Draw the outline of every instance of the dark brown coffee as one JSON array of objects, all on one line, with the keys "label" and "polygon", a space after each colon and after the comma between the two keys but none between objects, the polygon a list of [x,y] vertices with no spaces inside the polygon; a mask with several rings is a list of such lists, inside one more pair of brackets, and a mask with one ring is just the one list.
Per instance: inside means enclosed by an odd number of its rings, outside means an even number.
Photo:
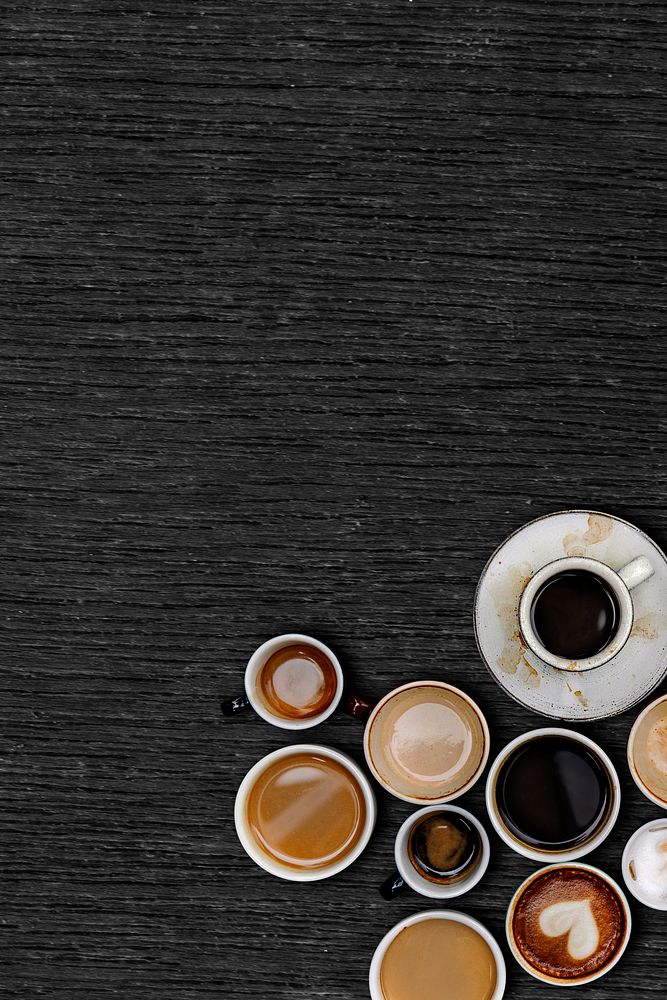
[{"label": "dark brown coffee", "polygon": [[476,827],[463,816],[457,813],[435,812],[415,824],[408,841],[408,856],[417,873],[429,881],[440,884],[451,884],[461,880],[474,868],[481,855],[482,845],[480,836]]},{"label": "dark brown coffee", "polygon": [[619,624],[620,612],[616,596],[605,580],[588,570],[574,569],[561,572],[548,579],[539,589],[533,601],[531,611],[531,625],[541,644],[552,654],[574,660],[589,658],[602,651],[609,643],[615,634]]},{"label": "dark brown coffee", "polygon": [[499,814],[506,828],[521,842],[543,851],[564,851],[577,847],[592,838],[607,819],[613,802],[611,780],[603,763],[593,751],[575,739],[560,735],[539,736],[518,746],[501,765],[495,784],[495,796]]},{"label": "dark brown coffee", "polygon": [[328,657],[318,648],[310,644],[301,642],[282,647],[269,657],[258,675],[256,686],[257,693],[272,714],[291,720],[310,719],[324,712],[331,703],[336,694],[338,681],[334,666]]}]

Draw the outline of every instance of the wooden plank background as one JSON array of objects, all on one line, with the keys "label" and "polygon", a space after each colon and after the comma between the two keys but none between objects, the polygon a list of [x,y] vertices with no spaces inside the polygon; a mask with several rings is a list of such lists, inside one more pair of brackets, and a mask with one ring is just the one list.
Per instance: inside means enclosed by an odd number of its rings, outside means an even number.
[{"label": "wooden plank background", "polygon": [[[335,646],[355,686],[378,696],[402,681],[431,677],[454,681],[479,699],[493,727],[493,749],[542,720],[506,698],[480,663],[472,633],[471,604],[477,577],[495,544],[527,519],[566,506],[594,507],[628,518],[667,546],[665,375],[665,7],[649,0],[484,0],[290,0],[8,1],[0,12],[2,244],[2,580],[0,997],[56,1000],[362,1000],[374,945],[396,919],[433,904],[409,893],[389,905],[375,891],[391,864],[392,837],[410,807],[381,795],[378,831],[360,862],[328,883],[295,886],[270,878],[244,857],[231,824],[234,791],[249,765],[287,738],[255,717],[221,720],[218,699],[239,689],[246,657],[267,636],[292,628],[312,633]],[[664,915],[636,906],[633,943],[619,968],[580,994],[591,999],[664,998],[667,974]],[[630,831],[659,812],[632,785],[623,760],[631,714],[584,727],[607,748],[623,776],[624,802],[616,831],[590,859],[618,877],[621,849]],[[517,883],[534,868],[494,839],[490,873],[459,905],[503,937],[503,913]],[[360,727],[338,715],[312,734],[362,760]],[[508,999],[527,1000],[549,993],[508,959]],[[482,815],[481,783],[462,802]]]}]

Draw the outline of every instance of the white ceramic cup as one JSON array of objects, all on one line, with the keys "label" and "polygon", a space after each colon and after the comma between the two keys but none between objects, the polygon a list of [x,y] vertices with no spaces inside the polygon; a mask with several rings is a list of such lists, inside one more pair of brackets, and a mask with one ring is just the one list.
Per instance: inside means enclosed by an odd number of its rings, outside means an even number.
[{"label": "white ceramic cup", "polygon": [[[369,987],[372,1000],[386,1000],[381,984],[381,968],[384,957],[391,942],[406,928],[424,920],[439,919],[451,921],[466,925],[476,931],[489,946],[496,964],[496,987],[489,1000],[501,1000],[504,994],[506,982],[506,966],[501,950],[492,934],[478,920],[458,911],[437,909],[418,913],[404,919],[394,926],[382,939],[376,949],[371,962],[369,977]],[[443,997],[447,996],[446,984],[443,984]]]},{"label": "white ceramic cup", "polygon": [[[492,765],[488,775],[486,786],[486,803],[489,817],[496,831],[506,844],[519,854],[533,860],[545,862],[569,862],[586,855],[598,847],[608,836],[619,815],[621,794],[618,775],[611,760],[598,744],[589,738],[571,730],[557,727],[547,727],[526,732],[508,743],[498,755]],[[560,736],[568,738],[585,746],[596,756],[603,765],[608,775],[612,798],[611,807],[608,814],[596,832],[587,841],[568,850],[556,851],[536,848],[521,841],[509,830],[503,821],[497,806],[495,794],[497,779],[500,771],[507,758],[519,747],[543,736]]]},{"label": "white ceramic cup", "polygon": [[[616,655],[624,646],[631,633],[634,617],[634,609],[630,591],[653,575],[654,570],[647,558],[641,555],[617,571],[598,560],[586,557],[570,557],[558,559],[547,564],[534,574],[524,589],[519,602],[519,622],[522,635],[527,645],[540,660],[554,667],[569,671],[585,671],[602,665]],[[619,610],[619,620],[616,632],[606,647],[595,655],[577,660],[573,660],[552,653],[541,643],[532,626],[531,611],[534,599],[542,586],[555,575],[572,570],[585,570],[603,579],[615,595]]]},{"label": "white ceramic cup", "polygon": [[661,798],[650,788],[642,781],[635,762],[635,742],[641,724],[648,714],[660,704],[667,702],[667,694],[664,694],[654,700],[644,708],[635,721],[629,735],[627,747],[627,758],[629,769],[633,779],[640,790],[647,798],[663,809],[667,809],[667,800]]},{"label": "white ceramic cup", "polygon": [[[518,964],[533,977],[543,982],[558,986],[569,987],[589,984],[609,972],[620,960],[628,945],[632,923],[631,911],[626,897],[619,885],[607,873],[596,867],[586,864],[579,863],[565,865],[559,864],[549,865],[533,873],[523,881],[515,893],[509,905],[505,924],[507,940],[511,951]],[[617,895],[623,907],[625,916],[625,931],[624,938],[617,952],[608,964],[596,972],[584,978],[573,980],[560,979],[548,976],[532,966],[524,957],[515,942],[513,932],[513,918],[515,908],[521,896],[530,883],[545,872],[564,867],[592,872],[608,883]]]},{"label": "white ceramic cup", "polygon": [[651,908],[662,911],[667,911],[667,899],[659,900],[642,891],[637,879],[633,878],[630,866],[635,854],[635,848],[640,837],[649,831],[658,831],[667,835],[667,818],[662,818],[648,822],[637,829],[627,842],[623,852],[621,865],[623,877],[627,888],[638,901]]},{"label": "white ceramic cup", "polygon": [[[270,874],[291,881],[301,882],[316,881],[331,877],[351,865],[361,854],[369,842],[376,820],[376,802],[369,780],[355,762],[347,755],[333,748],[314,744],[299,744],[281,748],[260,759],[248,772],[240,785],[235,799],[234,818],[237,834],[244,849],[253,861]],[[357,781],[363,793],[366,812],[365,823],[359,839],[350,852],[334,864],[313,870],[297,869],[279,862],[264,852],[251,833],[247,817],[247,804],[251,790],[262,773],[277,760],[301,753],[316,754],[330,758],[345,767]]]},{"label": "white ceramic cup", "polygon": [[[274,726],[289,730],[299,730],[311,728],[321,723],[333,713],[339,704],[343,691],[344,678],[340,663],[331,649],[319,640],[303,634],[295,633],[288,633],[271,638],[259,646],[251,656],[246,667],[244,680],[245,694],[222,702],[222,710],[224,715],[235,715],[250,705],[260,717]],[[301,719],[288,719],[272,712],[260,696],[257,689],[257,681],[261,670],[269,658],[283,647],[300,643],[313,646],[325,655],[332,665],[336,674],[337,684],[334,696],[328,706],[314,717]]]},{"label": "white ceramic cup", "polygon": [[[385,695],[373,708],[367,718],[364,735],[364,754],[369,768],[380,785],[387,791],[398,798],[416,805],[434,805],[452,801],[467,792],[475,783],[482,774],[488,760],[490,745],[489,729],[484,715],[474,700],[460,689],[441,681],[417,681],[404,684]],[[383,711],[392,699],[404,691],[432,687],[444,689],[465,703],[478,720],[483,737],[483,746],[476,769],[469,779],[450,792],[444,795],[430,797],[426,795],[419,797],[403,793],[387,781],[376,765],[371,748],[371,736],[373,727]]]},{"label": "white ceramic cup", "polygon": [[[490,858],[490,848],[488,836],[481,823],[468,810],[452,805],[442,805],[426,807],[412,814],[401,826],[396,836],[394,854],[397,872],[383,883],[381,894],[388,899],[392,898],[406,885],[421,895],[436,899],[447,899],[459,896],[469,891],[480,881],[487,869]],[[410,836],[413,829],[422,819],[433,814],[449,815],[454,814],[464,817],[479,833],[481,848],[480,854],[472,870],[460,880],[449,884],[430,881],[418,872],[410,860],[408,848]]]}]

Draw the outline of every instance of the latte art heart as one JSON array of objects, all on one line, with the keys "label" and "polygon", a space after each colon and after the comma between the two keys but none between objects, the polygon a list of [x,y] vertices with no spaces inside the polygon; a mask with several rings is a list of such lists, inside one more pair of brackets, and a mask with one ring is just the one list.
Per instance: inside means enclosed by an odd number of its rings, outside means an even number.
[{"label": "latte art heart", "polygon": [[600,938],[599,930],[589,900],[556,902],[542,911],[539,920],[540,927],[544,934],[550,937],[560,937],[568,933],[567,949],[572,959],[582,961],[592,955],[598,947]]}]

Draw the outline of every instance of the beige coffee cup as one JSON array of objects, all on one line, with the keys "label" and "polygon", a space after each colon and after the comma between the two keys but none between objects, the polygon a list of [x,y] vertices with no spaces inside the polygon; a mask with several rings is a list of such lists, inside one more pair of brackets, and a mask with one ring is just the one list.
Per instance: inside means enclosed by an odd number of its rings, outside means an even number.
[{"label": "beige coffee cup", "polygon": [[418,805],[436,804],[450,802],[468,791],[482,774],[489,755],[489,729],[482,711],[467,694],[452,685],[438,681],[419,681],[403,685],[388,693],[370,712],[364,734],[364,751],[369,768],[381,786],[400,799]]}]

